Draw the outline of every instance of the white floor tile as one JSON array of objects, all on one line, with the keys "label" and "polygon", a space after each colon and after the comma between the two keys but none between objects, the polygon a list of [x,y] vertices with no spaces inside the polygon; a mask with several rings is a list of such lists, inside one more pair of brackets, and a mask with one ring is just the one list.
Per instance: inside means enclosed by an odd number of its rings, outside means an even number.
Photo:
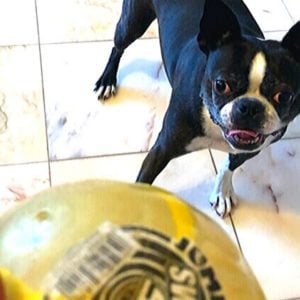
[{"label": "white floor tile", "polygon": [[[38,0],[37,3],[39,19],[41,42],[43,43],[56,42],[86,41],[95,40],[112,40],[114,35],[115,28],[121,12],[122,0],[112,0],[108,1],[104,0],[91,1],[79,0],[66,0],[62,1],[58,0],[46,1],[42,0]],[[157,27],[154,23],[144,36],[149,37],[157,36]]]},{"label": "white floor tile", "polygon": [[97,95],[93,91],[94,85],[103,71],[112,47],[112,43],[94,43],[63,45],[51,45],[42,47],[47,116],[49,143],[51,159],[58,159],[91,156],[107,154],[135,152],[148,150],[160,130],[163,117],[169,101],[170,87],[162,68],[158,40],[143,40],[137,42],[128,49],[121,62],[118,80],[119,86],[117,96],[104,102],[97,101]]},{"label": "white floor tile", "polygon": [[293,25],[293,21],[281,0],[263,0],[265,1],[257,0],[244,0],[246,4],[255,18],[257,22],[263,31],[270,31],[287,30]]},{"label": "white floor tile", "polygon": [[0,164],[8,164],[43,161],[47,160],[46,130],[45,128],[44,107],[42,93],[42,89],[38,47],[36,46],[17,46],[15,47],[0,47],[0,80],[1,84],[0,93],[0,143],[1,147],[0,156]]},{"label": "white floor tile", "polygon": [[0,45],[33,44],[38,42],[37,29],[36,15],[35,10],[35,0],[0,0]]},{"label": "white floor tile", "polygon": [[276,40],[278,41],[282,41],[282,40],[286,34],[287,32],[287,30],[283,31],[268,31],[264,32],[264,35],[266,39]]},{"label": "white floor tile", "polygon": [[300,1],[296,0],[283,0],[283,1],[286,6],[288,11],[292,17],[295,23],[296,22],[300,20]]},{"label": "white floor tile", "polygon": [[[299,228],[300,224],[299,180],[300,172],[300,139],[281,141],[264,150],[261,154],[246,163],[237,170],[234,176],[234,184],[235,190],[240,200],[239,205],[233,213],[233,219],[241,245],[246,258],[260,282],[266,294],[268,299],[281,299],[299,297],[300,293],[299,283],[300,279],[300,254],[299,250],[300,240]],[[225,154],[214,152],[218,166]],[[280,290],[274,287],[280,286]]]},{"label": "white floor tile", "polygon": [[5,211],[11,207],[16,205],[22,201],[26,201],[25,199],[40,191],[49,187],[49,176],[48,163],[38,163],[34,164],[19,165],[9,166],[0,166],[0,216]]},{"label": "white floor tile", "polygon": [[293,119],[295,120],[288,126],[288,129],[286,133],[283,138],[299,138],[300,136],[300,116],[296,117],[298,118]]},{"label": "white floor tile", "polygon": [[52,185],[59,185],[65,183],[85,180],[90,179],[102,179],[119,180],[129,182],[134,182],[145,155],[146,154],[139,154],[114,156],[109,156],[101,158],[92,158],[71,160],[54,162],[51,163],[51,171]]}]

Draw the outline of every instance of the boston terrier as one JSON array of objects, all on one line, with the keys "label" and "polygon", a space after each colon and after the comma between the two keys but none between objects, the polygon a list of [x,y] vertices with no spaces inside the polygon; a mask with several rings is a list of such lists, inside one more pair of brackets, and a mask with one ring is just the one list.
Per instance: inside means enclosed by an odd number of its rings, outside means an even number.
[{"label": "boston terrier", "polygon": [[168,79],[172,87],[172,93],[169,106],[165,115],[162,129],[154,145],[146,157],[138,174],[137,181],[151,184],[171,159],[199,149],[214,148],[228,152],[228,158],[217,176],[210,202],[219,216],[226,217],[237,203],[232,184],[233,171],[270,144],[279,140],[285,132],[288,125],[300,112],[300,22],[296,23],[285,36],[282,41],[265,40],[262,32],[245,4],[239,0],[124,0],[121,15],[115,31],[114,44],[108,63],[102,75],[96,83],[95,89],[99,94],[98,99],[104,101],[116,93],[116,78],[119,62],[124,51],[129,45],[143,34],[154,19],[158,19],[160,42],[163,62]]}]

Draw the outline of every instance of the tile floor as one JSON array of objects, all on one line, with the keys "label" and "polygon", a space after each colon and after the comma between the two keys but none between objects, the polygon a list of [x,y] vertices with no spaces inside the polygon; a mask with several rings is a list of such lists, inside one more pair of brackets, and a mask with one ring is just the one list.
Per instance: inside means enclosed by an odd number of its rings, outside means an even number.
[{"label": "tile floor", "polygon": [[[96,101],[96,96],[92,91],[94,83],[103,69],[110,52],[114,28],[120,12],[121,0],[1,0],[0,7],[0,213],[38,191],[57,184],[89,178],[110,178],[133,182],[147,151],[155,139],[160,128],[163,116],[168,104],[170,89],[162,67],[155,22],[142,39],[129,48],[122,60],[118,79],[120,86],[117,97],[104,104]],[[207,201],[215,176],[215,166],[219,166],[225,154],[220,152],[207,150],[191,154],[172,161],[156,180],[154,184],[167,188],[212,217],[225,229],[240,246],[263,288],[268,299],[300,299],[300,185],[300,121],[296,119],[285,139],[272,146],[244,165],[235,174],[234,185],[241,201],[239,207],[229,219],[220,220],[210,208]],[[280,39],[294,22],[300,19],[300,0],[246,0],[249,6],[268,38]]]}]

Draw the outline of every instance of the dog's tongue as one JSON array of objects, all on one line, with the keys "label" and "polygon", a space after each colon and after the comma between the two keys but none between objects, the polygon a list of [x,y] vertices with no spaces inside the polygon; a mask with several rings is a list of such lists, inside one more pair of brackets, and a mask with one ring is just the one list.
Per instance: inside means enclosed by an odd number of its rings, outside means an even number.
[{"label": "dog's tongue", "polygon": [[238,135],[241,138],[245,138],[243,139],[249,138],[253,138],[257,137],[258,133],[255,132],[250,130],[240,130],[234,129],[236,130],[230,130],[228,134],[228,136]]}]

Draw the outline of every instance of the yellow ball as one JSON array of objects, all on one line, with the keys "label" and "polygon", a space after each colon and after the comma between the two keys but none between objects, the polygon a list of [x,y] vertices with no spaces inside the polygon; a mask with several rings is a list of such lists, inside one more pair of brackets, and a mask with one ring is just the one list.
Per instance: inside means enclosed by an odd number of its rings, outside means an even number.
[{"label": "yellow ball", "polygon": [[24,202],[21,206],[5,214],[0,220],[0,267],[6,268],[32,288],[44,291],[55,291],[69,297],[89,292],[97,295],[96,299],[240,299],[264,299],[263,294],[254,276],[237,248],[223,230],[207,217],[168,192],[147,185],[95,180],[60,186],[41,193]]}]

